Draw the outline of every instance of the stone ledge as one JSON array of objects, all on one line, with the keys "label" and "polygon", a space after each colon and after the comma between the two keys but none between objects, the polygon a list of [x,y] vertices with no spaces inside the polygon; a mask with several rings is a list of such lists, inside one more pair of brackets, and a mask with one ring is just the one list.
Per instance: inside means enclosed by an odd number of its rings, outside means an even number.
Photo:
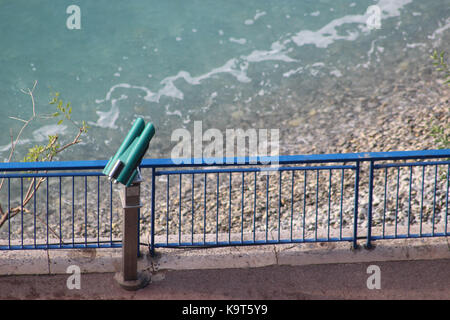
[{"label": "stone ledge", "polygon": [[[384,261],[419,260],[450,259],[450,245],[447,237],[434,238],[383,240],[374,241],[375,248],[369,250],[362,248],[353,251],[350,242],[312,243],[225,247],[213,248],[195,248],[175,249],[157,248],[157,257],[149,257],[147,246],[141,246],[142,257],[139,261],[138,268],[153,273],[160,271],[238,268],[251,268],[275,265],[303,265],[349,263],[358,263]],[[51,274],[65,274],[69,265],[76,265],[80,267],[82,273],[93,273],[116,272],[120,269],[122,249],[59,249],[57,250],[36,250],[2,251],[0,258],[0,275]]]}]

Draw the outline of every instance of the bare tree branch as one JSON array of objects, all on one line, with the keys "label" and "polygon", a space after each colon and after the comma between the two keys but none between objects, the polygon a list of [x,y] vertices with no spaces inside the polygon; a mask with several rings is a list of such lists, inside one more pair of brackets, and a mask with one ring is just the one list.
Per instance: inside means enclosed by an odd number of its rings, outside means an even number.
[{"label": "bare tree branch", "polygon": [[[9,209],[5,212],[0,203],[0,229],[7,220],[12,218],[21,212],[26,213],[31,213],[26,207],[33,198],[41,185],[48,178],[42,177],[38,179],[35,176],[30,182],[25,197],[21,199],[21,204]],[[68,148],[81,142],[80,136],[86,131],[85,126],[79,127],[69,116],[68,118],[79,130],[78,132],[72,141],[66,144],[61,147],[57,147],[58,135],[53,136],[50,140],[48,144],[42,151],[40,149],[39,154],[46,155],[40,160],[45,161],[52,161],[55,156]],[[21,92],[30,96],[32,104],[32,116],[27,120],[16,117],[9,117],[9,118],[23,122],[24,124],[19,131],[15,139],[11,129],[10,128],[11,146],[10,154],[7,162],[10,162],[14,153],[21,136],[27,126],[37,117],[35,105],[34,91],[37,85],[37,81],[35,81],[32,89],[21,89]],[[46,225],[51,232],[58,238],[59,238],[58,234],[44,221],[40,217],[36,215],[39,220]],[[0,191],[3,186],[4,180],[3,178],[0,183]]]}]

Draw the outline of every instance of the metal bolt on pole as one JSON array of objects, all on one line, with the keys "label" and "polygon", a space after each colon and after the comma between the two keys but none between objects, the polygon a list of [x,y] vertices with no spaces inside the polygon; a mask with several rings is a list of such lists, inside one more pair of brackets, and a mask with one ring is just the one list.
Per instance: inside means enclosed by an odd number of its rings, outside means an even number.
[{"label": "metal bolt on pole", "polygon": [[147,274],[137,272],[137,264],[139,243],[138,242],[139,230],[138,226],[139,220],[139,210],[142,206],[140,200],[140,185],[142,181],[139,170],[133,182],[129,187],[123,186],[120,194],[124,213],[123,218],[122,258],[121,271],[117,272],[114,277],[115,279],[121,287],[127,290],[137,290],[144,287],[150,282]]}]

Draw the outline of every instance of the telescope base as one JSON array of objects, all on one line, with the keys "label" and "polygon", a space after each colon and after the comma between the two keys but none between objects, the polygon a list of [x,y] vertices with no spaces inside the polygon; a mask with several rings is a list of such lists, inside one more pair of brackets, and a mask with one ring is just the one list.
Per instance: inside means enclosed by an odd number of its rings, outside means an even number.
[{"label": "telescope base", "polygon": [[130,291],[135,291],[145,287],[149,284],[150,280],[150,278],[146,273],[140,272],[137,275],[137,279],[135,280],[124,280],[124,277],[122,272],[117,272],[114,276],[114,278],[119,285],[124,289]]}]

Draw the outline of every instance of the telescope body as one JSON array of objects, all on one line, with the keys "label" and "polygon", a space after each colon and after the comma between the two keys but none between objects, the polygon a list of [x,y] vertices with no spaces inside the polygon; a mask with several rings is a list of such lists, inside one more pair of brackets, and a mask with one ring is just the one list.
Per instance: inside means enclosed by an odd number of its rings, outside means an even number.
[{"label": "telescope body", "polygon": [[120,182],[129,188],[137,174],[137,169],[141,162],[149,146],[151,140],[155,133],[155,129],[152,123],[145,124],[144,120],[141,118],[137,118],[132,127],[127,134],[115,155],[109,160],[103,171],[103,173],[109,177],[109,179],[115,183]]}]

